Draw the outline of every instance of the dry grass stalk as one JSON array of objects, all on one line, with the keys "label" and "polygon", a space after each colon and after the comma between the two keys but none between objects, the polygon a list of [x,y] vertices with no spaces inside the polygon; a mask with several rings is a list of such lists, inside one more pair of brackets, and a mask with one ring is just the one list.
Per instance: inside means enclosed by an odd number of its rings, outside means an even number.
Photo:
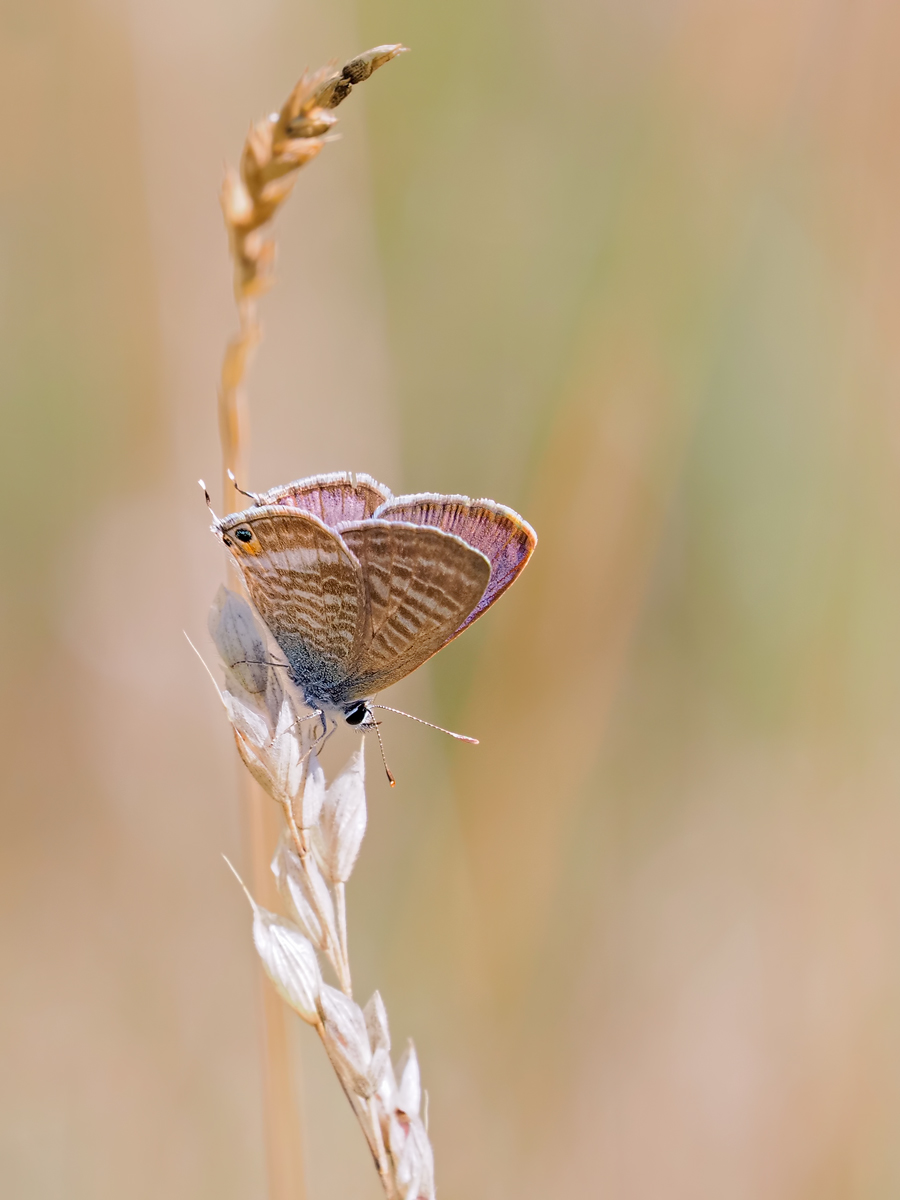
[{"label": "dry grass stalk", "polygon": [[334,65],[303,75],[279,111],[252,126],[245,142],[238,171],[228,167],[220,196],[234,265],[234,289],[240,323],[238,332],[229,342],[223,362],[219,395],[219,414],[223,459],[223,492],[226,512],[241,506],[228,472],[246,481],[245,461],[247,438],[243,383],[249,362],[260,339],[257,301],[272,283],[275,245],[264,229],[293,190],[297,171],[321,152],[337,119],[334,110],[350,93],[352,88],[406,49],[401,45],[386,45],[367,51],[337,69]]},{"label": "dry grass stalk", "polygon": [[[252,126],[243,149],[238,172],[228,168],[220,197],[234,265],[234,287],[239,316],[239,331],[229,342],[222,365],[219,399],[223,500],[226,512],[241,506],[232,478],[245,480],[248,437],[244,383],[249,362],[261,336],[256,303],[273,279],[274,243],[264,229],[291,192],[297,171],[320,152],[336,119],[334,111],[356,85],[406,49],[399,45],[377,47],[351,60],[338,70],[333,64],[301,78],[279,112]],[[270,1200],[302,1200],[304,1193],[293,1085],[289,1063],[285,1009],[267,985],[263,998],[265,1119]],[[267,895],[268,848],[272,841],[270,807],[264,792],[255,781],[245,776],[245,805],[253,884],[257,895]],[[349,984],[349,969],[340,982]],[[346,963],[346,938],[344,933],[343,959]]]}]

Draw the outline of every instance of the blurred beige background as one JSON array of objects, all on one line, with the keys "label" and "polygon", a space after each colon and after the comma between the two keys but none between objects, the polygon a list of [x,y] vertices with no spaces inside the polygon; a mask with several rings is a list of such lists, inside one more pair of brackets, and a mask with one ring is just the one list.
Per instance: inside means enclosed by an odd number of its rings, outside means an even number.
[{"label": "blurred beige background", "polygon": [[[878,1200],[900,1194],[900,412],[900,75],[900,8],[875,0],[571,0],[426,4],[405,0],[7,0],[0,16],[0,311],[4,791],[0,1108],[0,1194],[16,1200],[240,1200],[265,1196],[255,970],[246,906],[219,856],[243,858],[237,777],[222,712],[181,631],[200,639],[223,566],[195,481],[219,477],[214,388],[223,344],[235,325],[217,187],[251,120],[277,106],[302,68],[395,39],[413,47],[340,109],[342,139],[305,171],[279,225],[279,284],[263,306],[266,338],[252,375],[252,489],[333,468],[367,470],[393,487],[490,495],[523,511],[542,538],[534,563],[508,598],[392,700],[483,739],[476,751],[396,719],[385,730],[399,787],[388,791],[370,747],[370,833],[348,899],[359,991],[383,990],[397,1047],[414,1036],[424,1068],[443,1200],[533,1200],[566,1195],[627,1200]],[[376,1199],[378,1183],[313,1033],[296,1026],[309,1200]]]}]

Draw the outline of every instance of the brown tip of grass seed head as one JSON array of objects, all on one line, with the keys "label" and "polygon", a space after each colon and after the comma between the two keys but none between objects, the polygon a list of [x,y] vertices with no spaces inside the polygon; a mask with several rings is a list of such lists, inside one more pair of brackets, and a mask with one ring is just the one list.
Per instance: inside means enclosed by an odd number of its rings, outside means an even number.
[{"label": "brown tip of grass seed head", "polygon": [[312,73],[305,71],[278,113],[250,127],[242,153],[239,173],[228,172],[223,190],[222,205],[227,222],[232,229],[247,232],[267,223],[290,192],[290,184],[284,180],[317,155],[324,146],[324,136],[338,120],[332,111],[349,93],[354,85],[370,77],[373,72],[407,50],[401,44],[378,46],[353,58],[339,69],[332,64]]},{"label": "brown tip of grass seed head", "polygon": [[392,44],[377,47],[357,56],[344,65],[341,74],[353,84],[361,82],[370,77],[373,72],[402,53],[408,52],[408,48],[401,44]]},{"label": "brown tip of grass seed head", "polygon": [[357,56],[347,62],[340,70],[332,73],[315,94],[314,103],[317,107],[324,109],[334,109],[348,96],[354,85],[368,79],[373,72],[407,50],[401,43],[376,47]]}]

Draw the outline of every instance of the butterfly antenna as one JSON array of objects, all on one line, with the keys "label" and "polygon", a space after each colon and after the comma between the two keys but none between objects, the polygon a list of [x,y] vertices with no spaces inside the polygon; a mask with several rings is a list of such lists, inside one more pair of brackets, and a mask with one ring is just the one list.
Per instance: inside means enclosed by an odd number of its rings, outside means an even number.
[{"label": "butterfly antenna", "polygon": [[378,722],[373,721],[373,725],[375,730],[378,741],[383,764],[387,778],[391,787],[396,787],[396,782],[388,766],[383,743]]},{"label": "butterfly antenna", "polygon": [[247,492],[239,486],[233,471],[229,468],[227,471],[227,475],[236,491],[241,494],[254,501],[254,504],[259,505],[259,495],[254,493]]},{"label": "butterfly antenna", "polygon": [[417,722],[427,726],[454,738],[475,745],[479,745],[479,740],[454,732],[418,717],[400,710],[387,706],[379,704],[372,704],[370,707],[392,712],[398,715],[402,715]]},{"label": "butterfly antenna", "polygon": [[205,501],[206,505],[212,516],[217,524],[219,523],[219,519],[212,508],[210,495],[204,481],[201,478],[198,483],[204,493]]}]

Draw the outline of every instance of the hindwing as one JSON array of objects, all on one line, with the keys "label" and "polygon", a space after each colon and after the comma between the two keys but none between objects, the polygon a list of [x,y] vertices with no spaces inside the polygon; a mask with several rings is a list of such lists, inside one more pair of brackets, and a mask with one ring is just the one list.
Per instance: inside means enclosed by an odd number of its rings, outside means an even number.
[{"label": "hindwing", "polygon": [[459,538],[438,529],[386,521],[372,520],[340,528],[341,536],[359,562],[365,584],[369,614],[368,635],[353,669],[353,679],[348,685],[348,700],[370,695],[402,679],[433,655],[448,640],[479,602],[490,580],[491,566],[486,557]]},{"label": "hindwing", "polygon": [[391,492],[365,473],[332,473],[303,479],[254,497],[260,506],[276,505],[309,511],[331,527],[341,522],[358,521],[371,517],[377,508],[390,500]]},{"label": "hindwing", "polygon": [[375,511],[376,519],[393,522],[397,521],[438,528],[457,536],[487,557],[491,565],[490,581],[477,605],[448,637],[447,642],[463,631],[506,591],[524,568],[536,545],[537,539],[533,528],[511,509],[488,500],[471,500],[467,497],[431,494],[394,497]]}]

